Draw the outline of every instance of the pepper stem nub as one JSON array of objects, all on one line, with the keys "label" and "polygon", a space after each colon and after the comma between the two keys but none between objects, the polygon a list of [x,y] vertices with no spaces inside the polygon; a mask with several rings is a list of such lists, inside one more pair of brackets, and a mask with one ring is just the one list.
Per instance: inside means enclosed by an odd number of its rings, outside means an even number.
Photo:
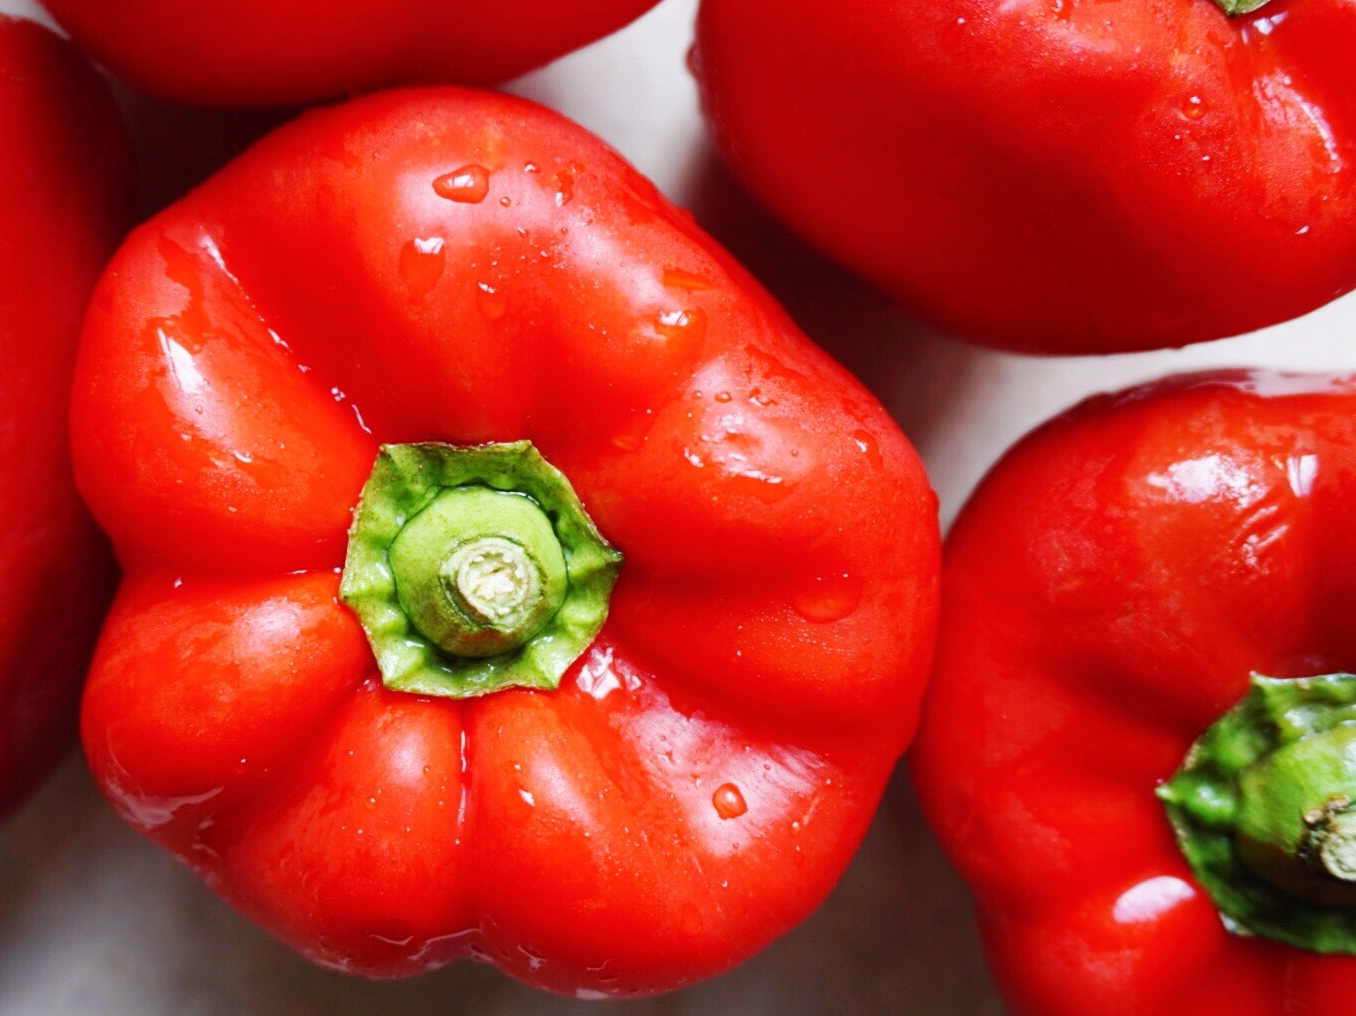
[{"label": "pepper stem nub", "polygon": [[502,537],[488,536],[462,544],[446,557],[439,568],[439,576],[448,596],[468,618],[489,626],[512,628],[533,613],[543,600],[542,577],[532,558],[520,545]]},{"label": "pepper stem nub", "polygon": [[1322,808],[1313,809],[1304,816],[1306,832],[1300,843],[1300,855],[1317,875],[1344,883],[1356,884],[1356,811],[1352,810],[1352,798],[1346,794],[1338,794],[1329,799]]}]

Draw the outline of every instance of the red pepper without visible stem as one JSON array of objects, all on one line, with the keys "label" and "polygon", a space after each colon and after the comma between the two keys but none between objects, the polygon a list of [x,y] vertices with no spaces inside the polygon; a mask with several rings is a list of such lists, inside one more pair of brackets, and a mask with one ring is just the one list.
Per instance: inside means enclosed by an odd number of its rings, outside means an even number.
[{"label": "red pepper without visible stem", "polygon": [[985,943],[1012,1013],[1026,1016],[1292,1016],[1341,1010],[1356,972],[1356,915],[1350,807],[1356,798],[1356,677],[1356,379],[1237,372],[1186,376],[1091,400],[1028,436],[1002,459],[963,511],[947,541],[939,660],[910,766],[927,816],[976,895]]},{"label": "red pepper without visible stem", "polygon": [[390,85],[440,82],[489,85],[520,75],[621,28],[653,6],[658,0],[499,0],[493,3],[451,3],[422,0],[221,0],[185,4],[175,0],[41,0],[81,47],[126,81],[151,94],[181,102],[223,106],[296,104]]},{"label": "red pepper without visible stem", "polygon": [[0,347],[5,365],[0,374],[0,813],[16,807],[74,744],[79,693],[94,638],[113,586],[112,559],[76,494],[70,473],[66,419],[67,393],[80,319],[97,276],[131,219],[134,198],[130,152],[118,115],[104,84],[69,45],[33,22],[0,16]]},{"label": "red pepper without visible stem", "polygon": [[934,499],[914,452],[877,402],[804,338],[747,274],[607,147],[561,117],[513,97],[451,89],[386,93],[308,115],[272,136],[131,236],[98,289],[81,347],[73,417],[78,483],[113,540],[126,574],[94,664],[82,718],[86,753],[98,781],[127,820],[184,859],[229,901],[318,962],[372,976],[403,976],[469,955],[547,989],[589,997],[657,993],[731,967],[810,914],[846,867],[914,725],[934,635],[938,547]]}]

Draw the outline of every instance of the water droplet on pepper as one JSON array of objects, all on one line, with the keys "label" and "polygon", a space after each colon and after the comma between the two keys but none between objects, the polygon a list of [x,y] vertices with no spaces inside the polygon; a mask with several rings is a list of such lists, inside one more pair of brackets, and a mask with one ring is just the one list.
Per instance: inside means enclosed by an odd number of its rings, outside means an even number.
[{"label": "water droplet on pepper", "polygon": [[874,436],[864,430],[856,430],[852,436],[854,441],[862,453],[866,455],[871,465],[877,469],[883,469],[883,460],[878,443]]},{"label": "water droplet on pepper", "polygon": [[662,269],[661,280],[662,286],[692,291],[703,291],[713,289],[713,283],[704,277],[694,272],[679,268],[667,266]]},{"label": "water droplet on pepper", "polygon": [[477,284],[476,302],[477,310],[484,319],[491,322],[496,321],[503,317],[507,311],[507,297],[495,287],[485,282],[481,282]]},{"label": "water droplet on pepper", "polygon": [[477,164],[468,164],[438,178],[433,183],[434,190],[440,197],[460,203],[479,203],[487,196],[489,184],[489,170]]},{"label": "water droplet on pepper", "polygon": [[718,815],[723,819],[731,819],[739,817],[747,812],[748,806],[739,788],[734,783],[726,783],[717,788],[713,794],[712,801]]},{"label": "water droplet on pepper", "polygon": [[444,273],[446,256],[444,250],[444,240],[440,237],[414,238],[401,248],[398,263],[398,272],[410,296],[414,298],[424,297],[437,285]]},{"label": "water droplet on pepper", "polygon": [[668,338],[680,338],[694,333],[700,336],[704,331],[706,322],[704,313],[699,309],[669,311],[660,315],[656,324],[656,331]]},{"label": "water droplet on pepper", "polygon": [[846,573],[817,576],[811,583],[793,595],[792,602],[793,609],[801,616],[814,623],[830,623],[846,617],[854,611],[859,604],[863,590],[863,580]]},{"label": "water droplet on pepper", "polygon": [[562,207],[570,202],[574,196],[575,173],[575,166],[556,173],[555,179],[556,189],[554,202],[557,207]]}]

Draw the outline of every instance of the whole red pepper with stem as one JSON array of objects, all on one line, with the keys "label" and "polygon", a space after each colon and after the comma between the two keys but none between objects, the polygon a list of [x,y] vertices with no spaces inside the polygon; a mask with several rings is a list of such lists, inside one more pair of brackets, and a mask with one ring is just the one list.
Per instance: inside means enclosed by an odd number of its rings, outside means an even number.
[{"label": "whole red pepper with stem", "polygon": [[82,720],[86,753],[100,785],[129,822],[180,856],[231,903],[320,963],[373,976],[406,975],[469,955],[550,990],[592,997],[661,992],[731,967],[807,916],[842,873],[913,730],[934,634],[938,544],[934,499],[912,449],[873,397],[805,339],[747,274],[607,147],[575,125],[522,99],[450,89],[387,93],[308,115],[269,138],[132,235],[109,269],[87,320],[75,388],[74,443],[79,485],[112,538],[126,573],[92,669]]},{"label": "whole red pepper with stem", "polygon": [[127,82],[150,94],[175,101],[218,106],[292,105],[397,84],[435,83],[494,84],[530,71],[623,27],[653,6],[658,0],[584,0],[567,4],[545,0],[502,0],[496,3],[445,3],[422,0],[241,0],[181,3],[176,0],[127,0],[113,5],[99,0],[42,0],[43,4],[84,50]]},{"label": "whole red pepper with stem", "polygon": [[962,512],[946,544],[938,664],[910,765],[922,804],[941,841],[975,893],[985,943],[1010,1010],[1022,1016],[1306,1016],[1340,1009],[1356,976],[1356,837],[1353,833],[1356,635],[1356,379],[1235,372],[1181,377],[1090,400],[1030,435],[1000,461]]},{"label": "whole red pepper with stem", "polygon": [[130,152],[117,111],[102,81],[68,44],[34,22],[0,16],[0,349],[5,363],[0,375],[0,812],[8,812],[27,796],[74,745],[79,694],[94,639],[114,582],[111,556],[75,492],[67,447],[67,396],[80,320],[99,272],[131,220],[133,196]]},{"label": "whole red pepper with stem", "polygon": [[1345,0],[1275,0],[1250,13],[1231,16],[1210,0],[1145,0],[1129,4],[1081,0],[958,0],[905,4],[890,0],[843,0],[829,16],[807,0],[702,0],[694,61],[711,130],[739,177],[770,209],[814,244],[874,282],[915,314],[964,338],[1033,353],[1087,353],[1158,348],[1239,334],[1301,315],[1356,287],[1356,76],[1349,56],[1356,48],[1356,7]]}]

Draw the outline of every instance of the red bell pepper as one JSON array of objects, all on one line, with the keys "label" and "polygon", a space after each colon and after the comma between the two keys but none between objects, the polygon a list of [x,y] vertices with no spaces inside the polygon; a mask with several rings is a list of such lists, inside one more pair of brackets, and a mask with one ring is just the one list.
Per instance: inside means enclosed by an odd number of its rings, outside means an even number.
[{"label": "red bell pepper", "polygon": [[450,89],[386,93],[309,115],[272,136],[131,236],[97,292],[81,346],[72,415],[78,483],[115,545],[126,574],[100,643],[84,704],[83,741],[95,778],[128,821],[178,855],[229,901],[317,962],[372,976],[405,975],[469,955],[547,989],[590,997],[660,992],[731,967],[804,918],[835,884],[864,832],[895,760],[911,736],[934,635],[938,543],[934,499],[912,448],[866,390],[809,343],[746,273],[610,149],[575,125],[522,99]]},{"label": "red bell pepper", "polygon": [[982,931],[1000,985],[1015,1016],[1299,1016],[1340,1010],[1356,975],[1356,750],[1356,624],[1356,379],[1240,373],[1182,377],[1089,401],[1026,438],[998,464],[962,512],[946,545],[938,665],[911,766],[925,813],[977,897]]},{"label": "red bell pepper", "polygon": [[0,813],[16,807],[74,744],[79,693],[96,632],[114,585],[111,557],[75,493],[67,448],[67,393],[80,319],[97,276],[131,219],[133,193],[130,151],[116,110],[104,84],[67,44],[33,22],[0,16],[0,345],[5,363],[0,375]]},{"label": "red bell pepper", "polygon": [[320,5],[300,0],[216,0],[188,3],[177,0],[40,0],[80,46],[124,80],[149,93],[176,101],[225,106],[294,104],[401,83],[496,84],[531,70],[619,29],[655,5],[658,0],[501,0],[495,3],[448,3],[437,0],[339,0]]},{"label": "red bell pepper", "polygon": [[808,0],[702,0],[695,62],[709,120],[725,154],[750,190],[807,239],[873,281],[919,316],[967,338],[1020,350],[1065,353],[1156,348],[1237,334],[1300,315],[1356,287],[1356,6],[1345,0],[1274,0],[1256,12],[1230,17],[1209,0],[1141,0],[1121,5],[1079,0],[941,0],[931,3],[841,0],[829,16]]}]

